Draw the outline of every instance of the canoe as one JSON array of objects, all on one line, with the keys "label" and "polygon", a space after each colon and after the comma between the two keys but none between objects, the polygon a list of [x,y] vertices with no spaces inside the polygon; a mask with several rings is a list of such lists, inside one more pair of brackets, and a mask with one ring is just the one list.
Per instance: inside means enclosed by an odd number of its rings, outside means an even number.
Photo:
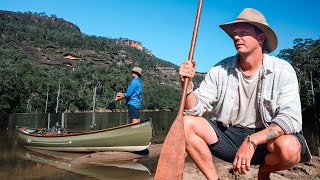
[{"label": "canoe", "polygon": [[17,134],[17,142],[25,146],[39,149],[55,151],[76,152],[87,152],[110,151],[127,151],[131,152],[136,151],[141,151],[146,149],[150,146],[153,133],[152,123],[151,118],[146,120],[139,123],[133,123],[114,127],[105,129],[91,131],[85,132],[73,132],[51,133],[46,134],[36,133],[37,131],[41,131],[41,129],[37,129],[25,127],[16,126]]}]

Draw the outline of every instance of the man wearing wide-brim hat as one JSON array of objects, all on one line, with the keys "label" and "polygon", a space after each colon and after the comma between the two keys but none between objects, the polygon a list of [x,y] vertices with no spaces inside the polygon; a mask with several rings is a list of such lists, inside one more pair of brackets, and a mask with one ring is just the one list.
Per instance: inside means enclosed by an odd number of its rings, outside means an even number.
[{"label": "man wearing wide-brim hat", "polygon": [[140,115],[139,111],[141,106],[142,101],[141,96],[143,90],[143,86],[140,78],[142,75],[142,69],[139,67],[133,67],[132,71],[131,69],[131,74],[133,78],[128,87],[126,92],[124,93],[117,93],[115,99],[115,101],[120,101],[118,100],[126,99],[126,104],[128,108],[128,116],[132,123],[136,123],[140,122]]},{"label": "man wearing wide-brim hat", "polygon": [[[250,165],[260,165],[258,179],[269,179],[270,173],[280,170],[288,169],[301,162],[310,160],[311,156],[305,140],[301,134],[302,126],[302,118],[298,83],[294,69],[289,63],[268,54],[276,49],[278,43],[276,34],[267,22],[263,14],[253,8],[245,8],[235,21],[219,25],[232,39],[238,54],[221,61],[210,69],[200,87],[194,91],[192,83],[188,86],[185,110],[184,123],[187,151],[199,168],[208,179],[218,179],[218,175],[213,162],[212,155],[231,163],[236,171],[242,174],[250,170]],[[195,61],[186,61],[180,67],[179,76],[193,78],[195,73]],[[212,112],[212,118],[207,120],[201,116],[207,112]]]}]

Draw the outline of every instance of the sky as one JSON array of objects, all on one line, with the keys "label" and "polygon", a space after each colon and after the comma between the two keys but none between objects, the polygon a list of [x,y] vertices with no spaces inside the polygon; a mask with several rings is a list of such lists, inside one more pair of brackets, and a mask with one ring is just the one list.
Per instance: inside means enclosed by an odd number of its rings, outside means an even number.
[{"label": "sky", "polygon": [[[79,27],[82,33],[110,38],[126,38],[138,41],[158,58],[171,62],[179,66],[183,62],[188,59],[198,0],[83,0],[0,0],[0,10],[4,10],[18,12],[45,12],[48,16],[53,15],[73,23]],[[294,39],[299,38],[310,38],[315,40],[320,38],[320,13],[319,9],[320,5],[320,0],[243,0],[239,1],[231,0],[203,0],[203,6],[194,56],[196,63],[196,70],[199,72],[206,72],[214,65],[221,60],[225,58],[236,54],[232,40],[218,25],[235,20],[242,10],[247,7],[256,9],[264,14],[269,24],[276,33],[278,37],[278,48],[270,55],[277,55],[283,49],[292,48]]]}]

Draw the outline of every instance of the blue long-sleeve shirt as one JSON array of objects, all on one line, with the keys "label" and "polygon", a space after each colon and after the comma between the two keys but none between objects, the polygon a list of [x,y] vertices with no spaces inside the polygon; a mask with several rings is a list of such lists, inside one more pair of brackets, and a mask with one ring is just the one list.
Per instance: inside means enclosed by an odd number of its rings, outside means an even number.
[{"label": "blue long-sleeve shirt", "polygon": [[130,105],[135,107],[139,109],[140,109],[142,101],[141,95],[142,93],[143,88],[141,80],[139,77],[137,77],[133,79],[129,85],[127,90],[124,95],[125,95],[126,99],[126,105]]}]

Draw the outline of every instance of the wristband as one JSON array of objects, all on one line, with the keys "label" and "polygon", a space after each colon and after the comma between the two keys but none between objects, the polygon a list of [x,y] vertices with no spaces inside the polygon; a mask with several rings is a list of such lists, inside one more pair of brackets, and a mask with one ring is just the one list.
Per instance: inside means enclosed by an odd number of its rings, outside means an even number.
[{"label": "wristband", "polygon": [[187,92],[186,96],[187,94],[187,96],[191,94],[193,91],[194,85],[191,81],[191,87],[192,85],[191,91]]},{"label": "wristband", "polygon": [[249,146],[249,150],[250,149],[250,145],[251,143],[254,148],[254,151],[257,147],[257,146],[251,139],[249,135],[248,136],[247,135],[245,139],[247,139],[247,142]]}]

